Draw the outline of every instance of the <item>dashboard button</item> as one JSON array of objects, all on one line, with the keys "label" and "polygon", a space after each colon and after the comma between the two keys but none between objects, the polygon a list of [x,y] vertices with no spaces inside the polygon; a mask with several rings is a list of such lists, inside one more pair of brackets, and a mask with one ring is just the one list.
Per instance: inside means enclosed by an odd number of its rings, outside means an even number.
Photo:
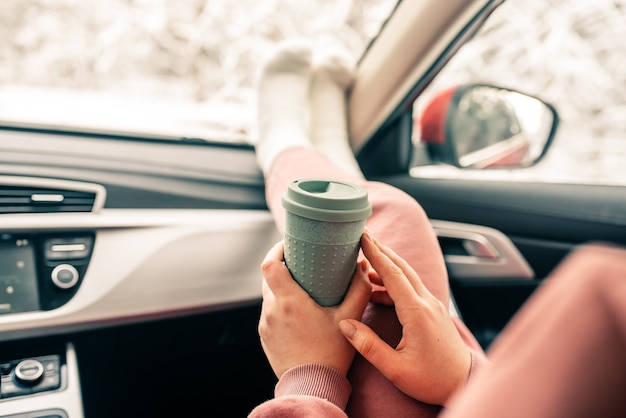
[{"label": "dashboard button", "polygon": [[30,386],[34,385],[41,380],[44,373],[44,368],[42,364],[37,360],[31,359],[27,359],[22,361],[15,366],[14,373],[15,378],[16,382],[25,385]]},{"label": "dashboard button", "polygon": [[93,243],[93,239],[90,237],[75,237],[71,238],[55,238],[44,241],[45,257],[49,261],[56,261],[78,259],[83,259],[89,257]]},{"label": "dashboard button", "polygon": [[60,264],[54,268],[51,274],[51,279],[54,284],[59,288],[64,289],[69,289],[76,285],[79,278],[79,274],[75,267],[69,264]]}]

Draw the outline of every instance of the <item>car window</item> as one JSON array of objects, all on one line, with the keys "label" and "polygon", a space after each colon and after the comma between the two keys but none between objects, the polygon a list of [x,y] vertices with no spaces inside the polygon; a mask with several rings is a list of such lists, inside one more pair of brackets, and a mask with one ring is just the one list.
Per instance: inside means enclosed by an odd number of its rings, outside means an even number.
[{"label": "car window", "polygon": [[0,120],[0,124],[37,125],[94,131],[136,132],[179,137],[197,137],[216,141],[243,141],[248,134],[253,120],[253,84],[256,70],[266,51],[284,38],[308,37],[318,46],[339,42],[358,55],[363,52],[393,9],[397,0],[332,1],[252,0],[192,0],[179,2],[163,0],[5,0],[0,3]]},{"label": "car window", "polygon": [[[449,88],[470,83],[482,83],[509,88],[538,97],[552,104],[557,110],[560,120],[556,136],[544,159],[534,167],[513,169],[460,169],[449,167],[431,166],[421,161],[422,166],[413,168],[412,175],[419,176],[529,180],[560,182],[626,185],[626,118],[622,117],[626,109],[626,24],[626,0],[581,0],[574,2],[562,0],[507,0],[493,14],[475,37],[458,52],[415,103],[414,118],[418,118],[434,97]],[[416,123],[414,138],[417,154],[423,153],[423,134]]]}]

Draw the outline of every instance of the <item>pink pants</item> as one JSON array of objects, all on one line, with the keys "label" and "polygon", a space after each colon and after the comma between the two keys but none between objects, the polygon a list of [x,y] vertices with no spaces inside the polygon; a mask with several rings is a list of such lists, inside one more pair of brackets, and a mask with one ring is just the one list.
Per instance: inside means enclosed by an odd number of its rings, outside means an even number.
[{"label": "pink pants", "polygon": [[[344,172],[328,161],[322,154],[307,148],[292,148],[280,154],[274,163],[266,179],[266,199],[279,230],[284,231],[284,210],[281,205],[281,198],[291,180],[307,178],[321,178],[348,181],[364,187],[368,192],[374,211],[366,222],[367,226],[380,241],[390,247],[408,262],[420,276],[428,289],[447,306],[449,302],[449,288],[447,274],[442,254],[438,242],[427,217],[420,205],[410,196],[398,189],[383,183],[366,181]],[[353,390],[346,412],[351,417],[433,417],[439,414],[441,408],[414,400],[401,392],[364,359],[357,355],[348,376]],[[391,345],[395,346],[400,340],[402,331],[393,308],[369,304],[362,320]],[[483,356],[481,348],[469,331],[460,321],[456,321],[457,329],[475,356]]]},{"label": "pink pants", "polygon": [[590,245],[578,248],[560,265],[524,306],[493,345],[489,353],[490,363],[472,383],[453,400],[444,415],[448,418],[534,417],[539,418],[626,417],[626,250],[608,246]]}]

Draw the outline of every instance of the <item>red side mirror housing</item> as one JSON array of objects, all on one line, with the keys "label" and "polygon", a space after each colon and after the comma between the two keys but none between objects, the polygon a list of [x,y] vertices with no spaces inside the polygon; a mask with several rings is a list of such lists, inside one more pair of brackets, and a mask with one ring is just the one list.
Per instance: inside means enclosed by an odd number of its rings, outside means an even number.
[{"label": "red side mirror housing", "polygon": [[430,157],[435,162],[441,162],[465,168],[518,167],[529,166],[539,161],[546,153],[558,127],[558,115],[553,106],[535,97],[512,90],[494,86],[479,84],[469,84],[449,88],[437,94],[427,105],[415,124],[414,129],[420,136],[420,140],[426,143]]}]

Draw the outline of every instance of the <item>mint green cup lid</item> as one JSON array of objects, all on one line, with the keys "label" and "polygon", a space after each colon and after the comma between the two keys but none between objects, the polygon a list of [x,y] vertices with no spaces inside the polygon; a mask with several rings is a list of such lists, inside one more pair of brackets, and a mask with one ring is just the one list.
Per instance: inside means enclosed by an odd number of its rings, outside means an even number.
[{"label": "mint green cup lid", "polygon": [[350,222],[362,220],[368,217],[372,211],[367,192],[364,188],[348,182],[320,179],[302,179],[291,182],[282,199],[282,205],[289,212],[302,217],[327,222]]}]

